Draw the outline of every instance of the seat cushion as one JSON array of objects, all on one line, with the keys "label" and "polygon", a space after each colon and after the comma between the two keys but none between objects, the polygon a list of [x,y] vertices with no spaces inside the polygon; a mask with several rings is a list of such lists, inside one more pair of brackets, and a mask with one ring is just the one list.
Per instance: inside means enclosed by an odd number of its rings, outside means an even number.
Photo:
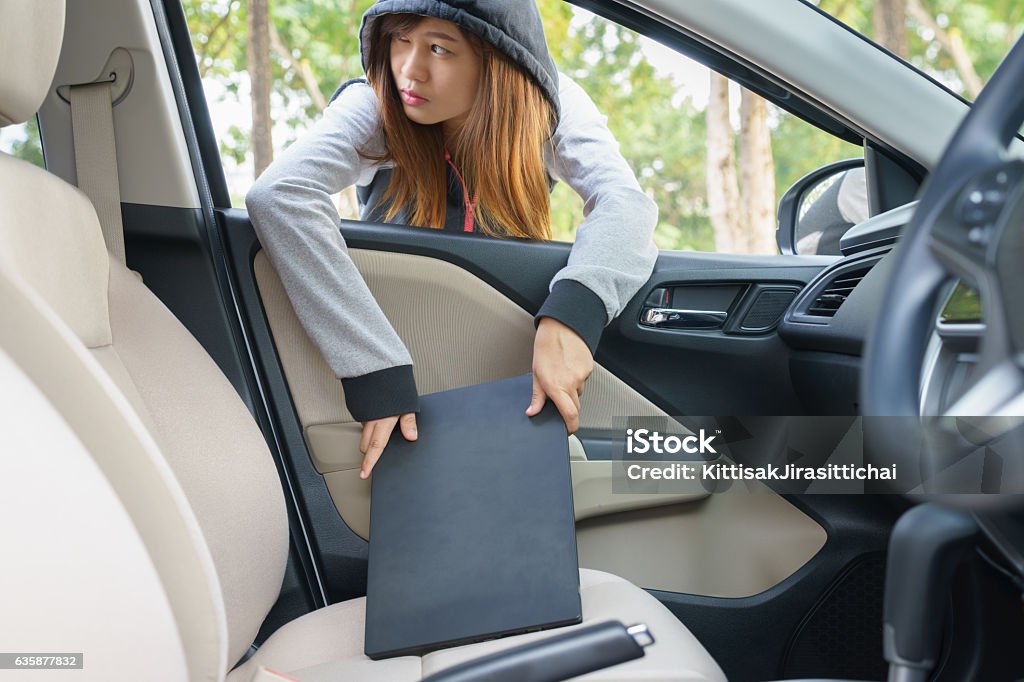
[{"label": "seat cushion", "polygon": [[[359,682],[366,680],[413,681],[471,659],[561,633],[582,625],[511,637],[433,652],[421,658],[412,656],[373,661],[363,654],[365,597],[328,606],[290,622],[275,632],[252,658],[229,675],[228,682],[249,682],[262,665],[306,682],[344,679]],[[627,625],[646,623],[657,642],[646,649],[643,658],[589,674],[579,679],[603,681],[668,680],[682,682],[726,679],[723,672],[695,637],[655,598],[627,581],[603,572],[580,569],[580,587],[584,625],[617,619]]]}]

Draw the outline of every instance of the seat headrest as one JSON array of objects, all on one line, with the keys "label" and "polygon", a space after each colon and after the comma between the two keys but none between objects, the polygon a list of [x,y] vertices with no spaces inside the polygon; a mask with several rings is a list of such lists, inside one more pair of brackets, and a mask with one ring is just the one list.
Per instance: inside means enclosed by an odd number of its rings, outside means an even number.
[{"label": "seat headrest", "polygon": [[65,17],[65,0],[0,0],[0,127],[25,122],[36,113],[46,96],[54,76],[62,45]]}]

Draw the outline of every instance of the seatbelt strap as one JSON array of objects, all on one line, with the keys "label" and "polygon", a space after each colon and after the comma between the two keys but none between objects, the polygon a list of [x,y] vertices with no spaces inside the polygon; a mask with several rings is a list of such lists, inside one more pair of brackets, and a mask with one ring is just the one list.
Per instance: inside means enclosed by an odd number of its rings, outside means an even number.
[{"label": "seatbelt strap", "polygon": [[124,231],[123,227],[111,95],[112,85],[109,81],[70,86],[70,99],[77,184],[93,203],[101,225],[107,249],[125,263]]}]

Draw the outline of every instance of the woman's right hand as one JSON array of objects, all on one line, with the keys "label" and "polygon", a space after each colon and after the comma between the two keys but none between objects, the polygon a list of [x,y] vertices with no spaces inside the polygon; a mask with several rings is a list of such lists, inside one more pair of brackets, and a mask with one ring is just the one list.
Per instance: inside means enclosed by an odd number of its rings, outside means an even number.
[{"label": "woman's right hand", "polygon": [[360,450],[364,455],[360,473],[360,479],[367,479],[381,455],[391,436],[396,424],[400,424],[401,433],[408,441],[415,441],[418,437],[416,425],[415,413],[408,413],[400,416],[393,416],[364,422],[360,443]]}]

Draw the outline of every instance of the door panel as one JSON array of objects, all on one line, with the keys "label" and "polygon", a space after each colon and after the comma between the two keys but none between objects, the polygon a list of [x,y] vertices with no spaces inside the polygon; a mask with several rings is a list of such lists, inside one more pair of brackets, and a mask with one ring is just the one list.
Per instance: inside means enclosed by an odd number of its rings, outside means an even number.
[{"label": "door panel", "polygon": [[[755,256],[684,252],[661,252],[650,281],[605,331],[597,356],[606,367],[671,414],[703,416],[782,415],[801,414],[799,401],[792,385],[789,368],[790,350],[774,331],[747,333],[737,328],[747,317],[764,286],[786,289],[802,287],[835,258],[799,256]],[[729,321],[721,329],[662,329],[646,327],[640,323],[651,293],[657,290],[696,287],[706,288],[739,285],[743,291],[729,308]]]},{"label": "door panel", "polygon": [[[357,249],[349,252],[376,299],[412,354],[418,390],[424,394],[531,372],[533,329],[533,317],[486,283],[454,264],[424,256]],[[342,387],[300,325],[275,271],[262,251],[255,256],[254,266],[259,291],[298,411],[304,425],[353,422],[345,406]],[[584,394],[581,426],[596,429],[611,429],[614,416],[663,416],[665,412],[601,368],[596,368]]]},{"label": "door panel", "polygon": [[[574,444],[573,483],[579,529],[578,544],[584,566],[612,571],[648,588],[712,596],[746,596],[770,588],[794,573],[821,549],[827,535],[814,520],[774,493],[715,495],[711,500],[700,484],[674,495],[612,494],[612,465],[607,455],[627,416],[669,417],[668,413],[603,367],[600,359],[581,402],[582,448]],[[510,298],[537,298],[526,305],[539,307],[551,276],[564,264],[569,245],[535,244],[475,238],[454,239],[433,231],[367,225],[345,226],[350,253],[373,294],[412,353],[419,391],[427,393],[525,373],[531,369],[533,316]],[[347,412],[341,386],[301,327],[273,268],[261,250],[251,260],[253,275],[312,463],[322,476],[338,514],[359,538],[368,538],[370,484],[358,478],[360,427]],[[538,248],[542,251],[529,270],[506,271],[501,264]],[[690,270],[677,266],[666,270],[666,282],[684,281]],[[708,338],[682,334],[685,343],[706,343]],[[739,274],[751,281],[764,274],[747,268]],[[642,344],[633,344],[629,357],[645,353]],[[754,347],[758,340],[744,336],[741,348]],[[711,262],[706,262],[703,273],[718,275]],[[665,357],[661,334],[654,352]],[[684,348],[678,351],[705,357],[707,353]],[[548,257],[553,247],[560,251],[560,258]],[[794,281],[788,272],[779,277]]]},{"label": "door panel", "polygon": [[779,584],[809,562],[825,544],[827,537],[825,530],[786,500],[762,486],[734,487],[725,492],[710,495],[701,502],[628,512],[577,522],[577,542],[581,565],[625,576],[642,587],[669,592],[727,598],[748,597],[765,591]]},{"label": "door panel", "polygon": [[[413,356],[418,389],[425,394],[528,373],[532,363],[533,317],[485,283],[454,264],[424,256],[353,249],[349,252],[375,297]],[[360,537],[368,538],[370,484],[357,476],[362,457],[358,449],[361,427],[346,410],[341,385],[300,325],[276,273],[262,250],[253,261],[261,298],[314,464],[325,479],[341,516]],[[581,427],[598,432],[610,431],[616,418],[627,415],[665,417],[665,413],[598,365],[582,398]],[[611,462],[580,462],[573,463],[582,485],[578,493],[581,516],[586,516],[697,499],[708,494],[696,483],[691,494],[677,496],[611,495]],[[584,446],[577,446],[580,457],[585,458]]]},{"label": "door panel", "polygon": [[[570,466],[573,488],[573,501],[576,521],[619,514],[633,510],[677,505],[696,502],[708,497],[709,493],[698,481],[678,482],[673,488],[685,488],[677,492],[652,494],[613,492],[613,479],[616,467],[622,468],[619,463],[608,460],[588,460],[581,444],[579,458],[574,458],[570,445]],[[569,436],[573,441],[576,436]],[[646,463],[635,462],[642,465]]]},{"label": "door panel", "polygon": [[[763,670],[782,669],[790,646],[809,614],[827,608],[829,595],[850,581],[846,577],[868,558],[882,556],[889,527],[902,509],[898,499],[830,496],[795,497],[718,495],[700,501],[622,512],[608,505],[609,493],[598,504],[609,513],[594,517],[584,510],[578,525],[580,555],[584,564],[619,572],[652,589],[728,668],[731,679],[764,679]],[[282,623],[325,601],[331,603],[365,594],[367,542],[345,523],[335,501],[355,495],[328,483],[314,463],[281,360],[261,302],[254,268],[260,248],[244,211],[217,210],[235,309],[225,309],[224,317],[238,319],[246,342],[238,351],[242,366],[251,351],[253,374],[247,374],[264,431],[279,464],[292,515],[293,557],[283,595],[260,635],[260,641]],[[674,344],[640,342],[626,338],[622,329],[627,319],[635,325],[643,300],[639,300],[606,330],[597,359],[609,372],[617,362],[625,369],[615,373],[666,413],[683,412],[671,403],[691,408],[688,414],[770,414],[779,408],[769,398],[793,391],[787,369],[792,353],[775,338],[709,339],[680,335]],[[457,239],[413,229],[345,224],[345,237],[357,250],[412,253],[457,265],[528,312],[544,301],[545,284],[567,258],[569,245],[506,243],[470,238]],[[153,223],[127,211],[126,230],[146,283],[162,293],[169,307],[183,319],[209,318],[195,306],[217,300],[180,275],[215,260],[190,217],[170,213],[160,224],[180,224],[180,231],[147,237],[145,245],[132,235],[147,233]],[[716,281],[715,262],[733,268],[736,259],[726,256],[665,253],[646,288],[677,281]],[[793,259],[762,258],[759,267],[742,268],[762,281],[803,281],[821,268],[813,260],[794,270]],[[616,433],[594,430],[584,434],[587,462],[573,444],[573,469],[607,466]],[[848,636],[875,636],[876,624],[868,617],[844,621]],[[327,415],[344,415],[339,384],[324,368],[326,385],[338,391],[335,404],[318,407]],[[858,600],[880,603],[881,582],[854,590]],[[576,476],[576,497],[585,501],[588,476]],[[694,378],[702,376],[719,383],[710,389]],[[774,624],[769,635],[762,624]]]}]

